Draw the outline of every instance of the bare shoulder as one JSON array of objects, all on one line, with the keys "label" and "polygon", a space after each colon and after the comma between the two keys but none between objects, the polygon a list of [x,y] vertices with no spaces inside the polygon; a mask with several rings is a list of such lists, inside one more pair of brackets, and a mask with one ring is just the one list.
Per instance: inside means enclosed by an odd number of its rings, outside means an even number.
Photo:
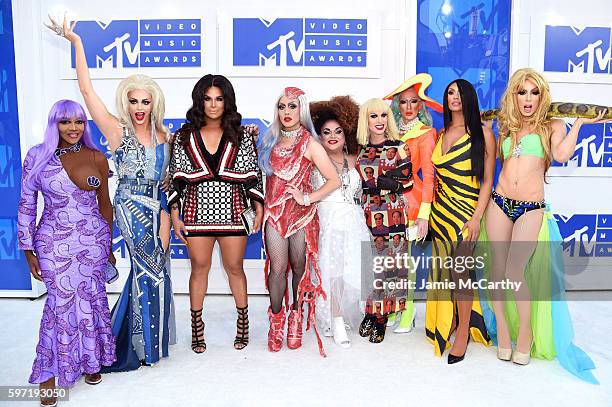
[{"label": "bare shoulder", "polygon": [[309,135],[308,149],[311,151],[319,151],[323,150],[323,148],[321,144],[316,138],[311,135],[310,137]]},{"label": "bare shoulder", "polygon": [[108,167],[108,161],[106,157],[101,151],[97,150],[91,150],[93,154],[94,160],[95,163],[98,168],[103,169],[107,169]]},{"label": "bare shoulder", "polygon": [[352,168],[356,166],[357,160],[357,156],[355,155],[347,155],[347,159],[349,167],[350,168]]},{"label": "bare shoulder", "polygon": [[561,119],[557,118],[556,118],[551,121],[551,127],[553,130],[554,131],[564,131],[565,129],[565,121]]}]

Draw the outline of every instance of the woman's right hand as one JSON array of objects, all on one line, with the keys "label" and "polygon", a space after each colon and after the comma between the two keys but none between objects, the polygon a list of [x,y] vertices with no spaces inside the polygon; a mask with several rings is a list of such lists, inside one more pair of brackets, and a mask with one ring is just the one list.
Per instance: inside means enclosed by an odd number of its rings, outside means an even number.
[{"label": "woman's right hand", "polygon": [[35,279],[42,282],[42,272],[40,268],[39,260],[33,252],[32,250],[26,250],[25,253],[26,261],[27,261],[30,272]]},{"label": "woman's right hand", "polygon": [[73,23],[69,28],[66,14],[64,14],[64,18],[62,26],[61,26],[49,15],[50,24],[45,24],[48,28],[58,35],[66,38],[72,43],[76,42],[76,41],[80,40],[80,36],[73,31],[75,26],[77,22],[76,19]]},{"label": "woman's right hand", "polygon": [[188,236],[188,231],[186,230],[184,222],[177,216],[172,216],[172,225],[174,230],[174,234],[186,245],[188,245],[188,240],[187,242],[186,236]]}]

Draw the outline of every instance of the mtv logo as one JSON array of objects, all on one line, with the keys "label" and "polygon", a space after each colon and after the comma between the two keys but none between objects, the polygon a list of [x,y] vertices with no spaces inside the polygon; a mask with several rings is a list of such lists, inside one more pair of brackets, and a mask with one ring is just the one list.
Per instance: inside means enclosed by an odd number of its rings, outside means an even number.
[{"label": "mtv logo", "polygon": [[[93,68],[120,68],[137,67],[140,49],[139,40],[139,24],[137,20],[114,20],[107,23],[99,21],[80,21],[76,24],[75,32],[81,36],[85,47],[86,57],[88,67]],[[73,46],[71,52],[72,67],[75,68],[75,54]]]},{"label": "mtv logo", "polygon": [[17,223],[16,218],[2,218],[0,221],[0,260],[18,260],[20,257],[20,252],[17,243]]},{"label": "mtv logo", "polygon": [[261,18],[233,18],[233,66],[304,66],[304,51],[305,47],[304,34],[304,19],[296,18],[283,18],[268,20]]},{"label": "mtv logo", "polygon": [[8,145],[0,145],[0,188],[15,188],[15,168],[20,169],[20,162],[18,156],[16,159],[14,156],[14,151],[12,146]]},{"label": "mtv logo", "polygon": [[597,221],[597,215],[593,214],[578,214],[573,216],[554,215],[563,240],[563,250],[573,257],[586,257],[593,256],[595,252]]},{"label": "mtv logo", "polygon": [[610,73],[610,58],[611,54],[610,39],[612,31],[610,27],[593,27],[579,28],[571,26],[554,26],[546,25],[545,30],[544,71],[553,72],[602,73]]},{"label": "mtv logo", "polygon": [[[605,124],[588,124],[582,126],[579,133],[574,154],[567,163],[563,163],[553,162],[552,166],[559,166],[575,168],[601,167],[604,166],[605,156],[608,149],[612,147],[612,139],[608,140],[604,137],[605,131]],[[610,144],[609,148],[606,144]]]}]

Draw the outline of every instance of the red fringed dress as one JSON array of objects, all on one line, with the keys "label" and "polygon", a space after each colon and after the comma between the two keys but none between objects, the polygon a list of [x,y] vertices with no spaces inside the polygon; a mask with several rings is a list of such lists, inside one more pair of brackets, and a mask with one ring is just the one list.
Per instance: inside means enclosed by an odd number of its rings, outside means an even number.
[{"label": "red fringed dress", "polygon": [[[316,327],[315,318],[315,306],[317,297],[321,295],[325,298],[321,283],[321,273],[318,266],[318,249],[319,223],[315,205],[303,206],[296,202],[287,190],[287,185],[292,185],[304,193],[311,193],[313,189],[311,178],[313,170],[313,163],[304,156],[312,137],[307,129],[302,126],[292,145],[288,147],[276,145],[270,153],[270,163],[273,170],[273,175],[267,176],[266,181],[264,211],[264,225],[268,222],[283,238],[287,238],[299,230],[304,228],[306,241],[306,268],[302,279],[298,287],[298,307],[301,307],[304,302],[308,304],[307,325],[306,331],[312,326],[315,332],[321,355],[326,356]],[[266,255],[265,276],[267,286],[270,259]],[[285,293],[285,307],[289,309],[288,288]],[[290,270],[290,264],[287,271],[287,277]]]}]

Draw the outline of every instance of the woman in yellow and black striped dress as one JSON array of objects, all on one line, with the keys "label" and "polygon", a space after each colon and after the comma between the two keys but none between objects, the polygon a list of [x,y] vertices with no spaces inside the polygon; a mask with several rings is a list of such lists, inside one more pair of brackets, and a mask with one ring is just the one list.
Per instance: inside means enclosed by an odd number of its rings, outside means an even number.
[{"label": "woman in yellow and black striped dress", "polygon": [[433,245],[433,261],[428,283],[454,283],[457,289],[445,289],[451,284],[435,287],[428,287],[426,310],[426,335],[435,347],[435,354],[440,357],[449,345],[450,335],[456,330],[455,340],[448,356],[449,365],[463,360],[467,346],[469,333],[475,341],[489,345],[490,341],[483,318],[477,293],[470,289],[459,289],[460,281],[467,282],[473,272],[461,261],[463,256],[472,256],[472,243],[477,240],[480,230],[480,220],[485,210],[492,187],[495,163],[495,141],[492,131],[481,123],[477,96],[472,84],[462,79],[458,79],[447,86],[444,101],[444,128],[440,134],[432,155],[436,173],[436,185],[430,220]]}]

